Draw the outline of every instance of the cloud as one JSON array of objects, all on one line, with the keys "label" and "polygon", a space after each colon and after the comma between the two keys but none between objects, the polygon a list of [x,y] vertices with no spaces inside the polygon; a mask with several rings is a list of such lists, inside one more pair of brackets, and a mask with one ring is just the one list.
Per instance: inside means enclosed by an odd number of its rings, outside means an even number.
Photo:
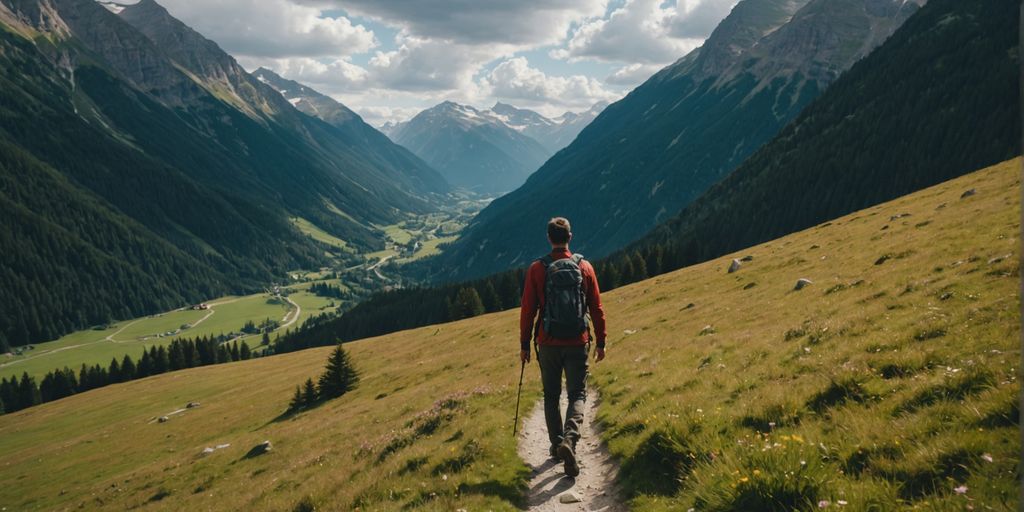
[{"label": "cloud", "polygon": [[199,2],[192,0],[160,0],[171,14],[199,32],[214,40],[228,52],[240,57],[282,58],[287,57],[338,57],[360,54],[375,48],[378,44],[372,31],[361,25],[354,24],[346,17],[330,18],[321,16],[321,9],[296,3],[290,0],[206,0]]},{"label": "cloud", "polygon": [[500,62],[482,81],[482,87],[493,96],[528,106],[553,104],[569,108],[588,107],[599,101],[609,101],[617,99],[621,95],[606,90],[599,80],[582,75],[562,76],[550,76],[535,68],[530,67],[527,59],[523,57],[516,57]]},{"label": "cloud", "polygon": [[370,60],[368,66],[371,76],[371,83],[376,86],[406,91],[435,91],[461,89],[472,86],[473,82],[472,78],[483,65],[496,59],[514,52],[514,48],[503,45],[468,45],[445,41],[406,36],[399,36],[399,47],[391,51],[379,51]]},{"label": "cloud", "polygon": [[341,9],[350,14],[376,19],[390,25],[403,27],[409,33],[419,37],[450,41],[463,44],[506,44],[535,47],[561,42],[573,25],[586,19],[603,15],[607,8],[607,0],[369,0],[296,0],[301,3],[318,7]]},{"label": "cloud", "polygon": [[613,72],[613,74],[605,78],[605,82],[616,85],[634,87],[645,81],[662,68],[658,63],[654,65],[635,63],[620,68]]},{"label": "cloud", "polygon": [[626,0],[625,4],[611,13],[607,19],[593,19],[581,25],[572,35],[564,48],[554,50],[550,53],[553,58],[574,60],[585,59],[636,64],[667,64],[678,59],[701,45],[707,36],[721,18],[711,21],[717,15],[725,16],[736,0],[679,0],[674,4],[666,4],[661,0]]}]

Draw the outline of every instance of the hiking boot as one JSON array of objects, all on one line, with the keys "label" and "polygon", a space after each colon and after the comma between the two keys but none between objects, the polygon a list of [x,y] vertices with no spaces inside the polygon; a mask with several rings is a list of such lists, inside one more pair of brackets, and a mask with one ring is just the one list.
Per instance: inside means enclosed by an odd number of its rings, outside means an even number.
[{"label": "hiking boot", "polygon": [[557,460],[561,460],[561,457],[558,452],[559,445],[551,445],[549,449],[549,452],[550,458]]},{"label": "hiking boot", "polygon": [[564,470],[567,476],[574,477],[579,476],[580,470],[573,448],[570,442],[566,440],[558,446],[557,453],[559,457],[564,463]]}]

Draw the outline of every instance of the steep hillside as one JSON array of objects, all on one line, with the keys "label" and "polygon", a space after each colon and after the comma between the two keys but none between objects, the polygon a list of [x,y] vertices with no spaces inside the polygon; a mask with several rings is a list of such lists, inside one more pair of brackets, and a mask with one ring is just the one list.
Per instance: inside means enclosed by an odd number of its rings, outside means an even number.
[{"label": "steep hillside", "polygon": [[[775,241],[605,294],[611,332],[607,361],[592,366],[593,381],[602,393],[598,416],[606,428],[602,437],[622,463],[621,477],[635,510],[817,510],[822,504],[842,510],[1012,510],[1018,509],[1020,312],[1020,158]],[[173,373],[103,389],[0,417],[0,479],[18,484],[0,487],[0,503],[10,510],[69,508],[108,510],[256,509],[469,510],[516,510],[530,472],[516,457],[511,422],[518,375],[515,335],[519,312],[510,311],[450,324],[427,327],[345,345],[363,378],[357,391],[294,417],[281,416],[296,385],[320,373],[328,348]],[[524,404],[539,398],[536,366],[528,369]],[[245,453],[266,439],[274,443],[271,453],[248,458]],[[727,273],[730,260],[752,255],[737,273]],[[155,422],[193,400],[202,405]],[[792,290],[798,277],[814,281],[808,288]]]},{"label": "steep hillside", "polygon": [[652,77],[622,100],[608,107],[565,149],[556,154],[518,190],[499,199],[482,212],[460,240],[436,263],[435,274],[444,281],[471,278],[522,265],[544,251],[543,224],[555,214],[570,217],[578,240],[577,249],[592,258],[600,258],[628,244],[671,217],[730,172],[782,128],[844,71],[892,33],[922,2],[895,0],[747,0],[740,2],[700,48]]},{"label": "steep hillside", "polygon": [[786,234],[1009,158],[1020,153],[1021,129],[1017,2],[1002,0],[982,3],[933,0],[876,52],[855,66],[795,121],[721,183],[626,252],[609,259],[612,265],[621,265],[626,257],[660,260],[665,268],[673,269]]},{"label": "steep hillside", "polygon": [[[124,251],[122,264],[150,276],[128,278],[103,266],[68,270],[97,278],[92,282],[59,279],[57,269],[77,260],[68,240],[101,242],[83,231],[89,228],[69,221],[72,231],[32,235],[66,243],[4,247],[3,255],[34,261],[10,277],[0,322],[0,336],[14,345],[42,341],[78,328],[141,315],[224,292],[248,290],[281,276],[286,270],[322,264],[323,250],[298,232],[288,219],[299,217],[362,250],[383,248],[383,234],[371,226],[392,224],[405,213],[432,212],[448,186],[435,170],[383,138],[379,149],[294,109],[283,97],[242,71],[231,58],[150,0],[120,11],[161,44],[93,0],[18,0],[0,5],[0,63],[13,72],[2,75],[0,136],[7,162],[22,161],[24,155],[65,177],[68,190],[90,201],[99,200],[108,222],[144,228],[139,242],[152,246],[156,239],[177,248],[166,255],[177,262],[156,267],[140,251]],[[52,202],[50,211],[30,210],[34,214],[52,218],[59,209]],[[190,268],[204,285],[193,285],[195,279],[180,270]],[[106,298],[97,304],[86,303],[85,296]]]},{"label": "steep hillside", "polygon": [[393,127],[389,134],[392,140],[407,148],[433,166],[453,185],[486,194],[500,194],[516,188],[550,156],[550,152],[533,139],[511,128],[493,113],[447,101],[416,115],[410,120]]}]

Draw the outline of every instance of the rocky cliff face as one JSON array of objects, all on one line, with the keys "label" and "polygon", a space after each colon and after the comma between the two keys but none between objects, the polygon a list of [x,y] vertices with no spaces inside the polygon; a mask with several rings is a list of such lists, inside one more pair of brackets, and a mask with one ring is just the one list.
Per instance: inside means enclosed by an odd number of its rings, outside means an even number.
[{"label": "rocky cliff face", "polygon": [[258,80],[274,89],[300,111],[306,114],[323,120],[336,127],[343,128],[354,122],[362,123],[362,119],[354,112],[339,102],[311,88],[297,82],[283,78],[272,71],[261,67],[252,74]]}]

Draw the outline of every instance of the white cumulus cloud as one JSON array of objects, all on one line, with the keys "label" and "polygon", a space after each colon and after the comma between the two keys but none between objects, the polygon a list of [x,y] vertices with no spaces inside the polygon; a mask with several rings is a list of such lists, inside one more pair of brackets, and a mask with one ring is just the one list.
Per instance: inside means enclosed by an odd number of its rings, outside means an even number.
[{"label": "white cumulus cloud", "polygon": [[516,57],[500,62],[482,81],[482,85],[492,96],[513,102],[520,105],[531,106],[556,105],[567,108],[586,108],[600,101],[610,101],[618,99],[619,95],[609,91],[597,79],[583,75],[561,76],[551,76],[531,66],[525,57]]}]

